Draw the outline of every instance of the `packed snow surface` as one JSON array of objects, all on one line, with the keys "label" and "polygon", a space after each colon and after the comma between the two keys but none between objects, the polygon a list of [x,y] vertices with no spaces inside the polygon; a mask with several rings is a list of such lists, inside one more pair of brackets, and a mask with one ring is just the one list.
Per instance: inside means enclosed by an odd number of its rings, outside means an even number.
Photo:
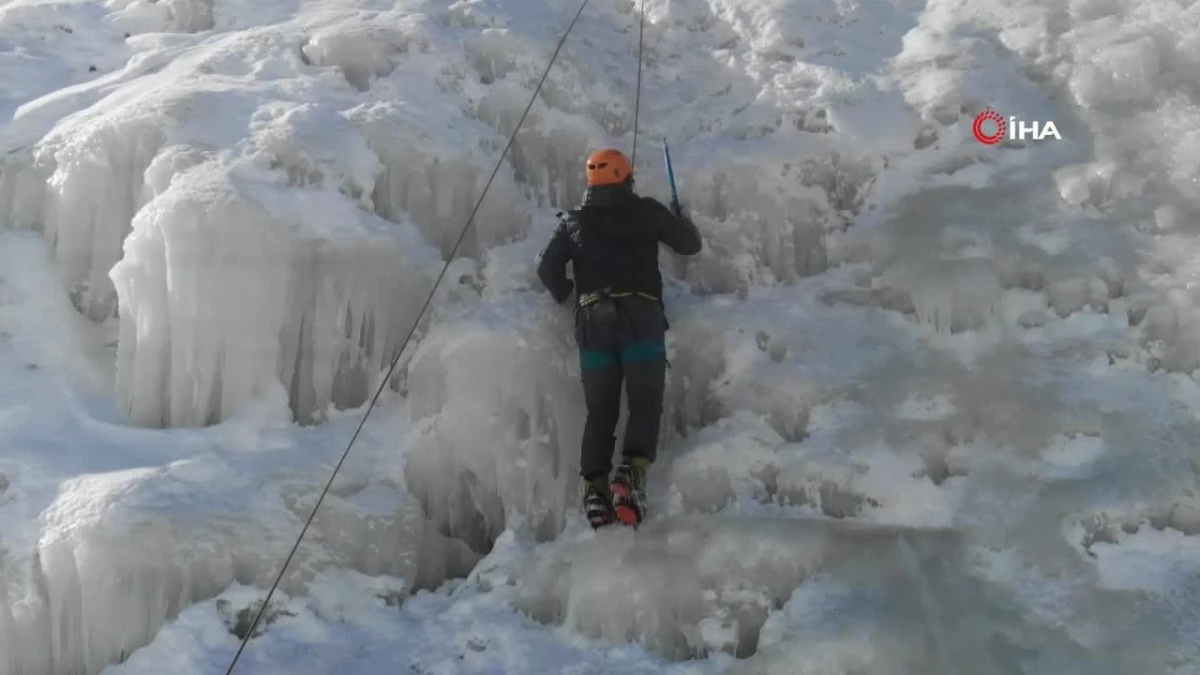
[{"label": "packed snow surface", "polygon": [[[640,529],[590,533],[578,515],[578,441],[584,417],[569,308],[554,305],[537,285],[532,261],[554,226],[554,213],[582,196],[581,160],[596,146],[631,148],[640,1],[592,1],[565,45],[454,259],[448,257],[563,31],[579,7],[574,0],[0,0],[0,658],[0,675],[222,673],[373,392],[384,391],[238,667],[237,673],[748,673],[775,675],[1200,674],[1200,288],[1195,281],[1200,250],[1200,5],[1177,0],[646,0],[644,79],[636,160],[640,193],[667,198],[659,141],[669,139],[682,198],[706,237],[703,253],[687,261],[664,253],[671,358],[661,455],[650,474],[651,519]],[[1062,137],[978,143],[972,121],[988,108],[1020,127],[1052,121]],[[421,322],[417,313],[447,260],[450,269]]]}]

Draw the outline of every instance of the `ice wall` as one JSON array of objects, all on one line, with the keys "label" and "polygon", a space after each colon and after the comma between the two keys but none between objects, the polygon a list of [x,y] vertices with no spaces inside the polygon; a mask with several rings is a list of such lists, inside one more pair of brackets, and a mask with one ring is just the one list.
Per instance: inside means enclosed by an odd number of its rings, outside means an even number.
[{"label": "ice wall", "polygon": [[255,200],[247,189],[210,173],[203,164],[176,178],[138,214],[122,260],[111,272],[120,297],[121,319],[117,382],[121,405],[137,424],[154,426],[204,425],[226,419],[242,406],[282,383],[298,419],[321,417],[331,404],[351,408],[365,401],[398,348],[432,282],[432,267],[438,257],[415,234],[321,193],[281,195],[282,187],[269,187]]},{"label": "ice wall", "polygon": [[568,315],[538,311],[539,301],[518,297],[434,327],[413,358],[406,383],[415,428],[405,441],[403,479],[409,491],[420,500],[433,523],[443,532],[469,543],[476,550],[486,552],[505,527],[519,527],[549,540],[562,530],[567,512],[576,501],[578,489],[578,440],[583,421],[583,407],[571,347]]},{"label": "ice wall", "polygon": [[[479,151],[458,138],[487,134],[486,128],[460,118],[452,118],[447,122],[435,121],[438,114],[406,101],[383,101],[349,111],[348,116],[359,128],[382,165],[382,169],[368,193],[373,210],[381,217],[391,220],[411,220],[429,242],[445,256],[449,254],[478,199],[497,157]],[[507,165],[501,171],[485,196],[478,213],[458,252],[460,256],[477,257],[486,249],[519,236],[525,232],[531,215],[530,205]],[[436,135],[428,132],[438,124],[446,124],[448,129]]]},{"label": "ice wall", "polygon": [[[899,183],[924,184],[926,191],[901,200],[877,235],[888,243],[855,261],[871,263],[880,274],[873,288],[900,292],[913,306],[913,318],[940,331],[957,332],[994,324],[1007,297],[1041,295],[1024,314],[1026,327],[1042,323],[1041,313],[1063,317],[1081,313],[1132,312],[1130,324],[1158,351],[1156,366],[1188,373],[1197,361],[1189,311],[1182,311],[1178,272],[1191,274],[1196,207],[1193,189],[1183,187],[1194,163],[1195,134],[1180,122],[1196,111],[1191,96],[1195,58],[1195,17],[1180,4],[1168,2],[1145,14],[1140,3],[1020,3],[1002,14],[942,3],[912,17],[912,29],[903,36],[890,70],[923,127],[911,153],[893,166],[904,166],[909,182],[894,171],[876,194],[881,200],[899,192]],[[1027,121],[1055,121],[1063,140],[1008,140],[990,149],[975,143],[968,133],[973,117],[987,107]],[[1155,306],[1153,329],[1139,326],[1149,306]],[[867,230],[883,218],[879,214],[859,221]],[[1137,310],[1128,310],[1130,294],[1138,294]],[[950,204],[972,205],[956,211]],[[924,251],[937,252],[931,262]]]},{"label": "ice wall", "polygon": [[138,125],[112,120],[91,130],[86,139],[70,143],[60,135],[49,137],[23,162],[19,156],[5,164],[2,206],[11,226],[39,228],[45,237],[48,255],[55,261],[60,277],[76,308],[91,319],[101,321],[116,314],[116,293],[106,273],[121,257],[121,243],[130,230],[131,219],[143,202],[143,174],[166,138],[160,125],[140,118]]},{"label": "ice wall", "polygon": [[146,2],[142,0],[119,0],[109,4],[115,23],[126,31],[137,33],[153,31],[175,31],[191,33],[212,30],[215,26],[214,2],[210,0],[167,0],[163,2]]},{"label": "ice wall", "polygon": [[637,641],[671,659],[699,658],[720,650],[745,658],[756,650],[760,630],[770,611],[781,605],[793,590],[820,567],[830,547],[829,536],[819,528],[746,520],[735,523],[694,519],[656,522],[639,529],[639,537],[617,535],[580,542],[559,542],[523,578],[518,606],[539,621],[561,623],[585,635],[611,641]]},{"label": "ice wall", "polygon": [[[691,167],[677,179],[681,193],[688,196],[686,207],[705,233],[707,253],[686,264],[667,268],[692,286],[694,291],[706,294],[743,293],[753,285],[790,285],[844,263],[844,232],[862,209],[875,172],[869,160],[819,156],[796,162],[781,161],[773,152],[750,153],[732,166],[703,165]],[[664,171],[655,165],[647,181],[647,194],[670,195]],[[694,149],[672,158],[677,165],[686,166],[698,152]]]},{"label": "ice wall", "polygon": [[[623,531],[551,543],[533,568],[519,571],[517,607],[538,621],[561,623],[589,637],[611,642],[635,641],[673,660],[705,658],[723,652],[738,659],[723,662],[729,672],[897,673],[950,672],[968,662],[979,672],[1005,672],[974,653],[1000,624],[1011,630],[1015,620],[988,613],[989,601],[964,594],[947,595],[946,587],[972,584],[950,564],[930,563],[934,555],[953,562],[961,554],[952,537],[944,532],[861,526],[843,522],[719,516],[664,518],[641,527],[636,535]],[[932,582],[939,603],[927,615],[922,604]],[[926,570],[935,565],[940,576],[929,579]],[[911,566],[905,563],[906,552],[912,552]],[[944,621],[963,621],[948,628]]]},{"label": "ice wall", "polygon": [[42,208],[46,187],[45,179],[34,170],[32,156],[28,151],[16,150],[0,162],[0,212],[7,227],[33,229],[41,226]]},{"label": "ice wall", "polygon": [[[355,90],[368,94],[367,101],[348,110],[346,116],[357,125],[384,167],[369,196],[376,214],[392,220],[411,219],[441,252],[447,255],[480,195],[505,137],[514,130],[516,116],[493,129],[467,115],[472,104],[463,94],[474,95],[462,45],[452,39],[433,15],[416,12],[398,12],[389,22],[347,21],[325,26],[309,35],[301,50],[305,63],[316,68],[335,71]],[[524,233],[530,214],[526,184],[506,165],[490,188],[477,219],[459,251],[462,256],[478,256],[484,249]],[[420,77],[424,91],[414,91],[413,75]]]},{"label": "ice wall", "polygon": [[[0,674],[13,675],[44,673],[94,675],[149,642],[162,626],[191,604],[212,598],[235,582],[265,588],[272,581],[311,505],[326,468],[321,455],[298,453],[304,468],[301,482],[263,481],[263,468],[229,464],[212,456],[151,468],[96,474],[67,481],[45,515],[45,529],[31,560],[14,554],[5,561],[4,600],[0,613]],[[439,586],[447,577],[464,575],[479,558],[462,544],[441,536],[395,486],[350,472],[335,486],[279,588],[286,595],[302,594],[317,574],[331,567],[348,568],[372,575],[387,575],[404,579],[404,592]],[[198,475],[213,478],[217,483],[196,482]]]},{"label": "ice wall", "polygon": [[[1091,342],[1090,328],[1124,315],[1161,367],[1188,371],[1197,365],[1190,294],[1156,264],[1144,264],[1156,291],[1129,298],[1139,264],[1168,262],[1187,272],[1191,208],[1185,198],[1152,212],[1104,221],[1138,200],[1137,172],[1154,168],[1157,196],[1186,191],[1190,143],[1186,95],[1158,108],[1156,88],[1188,69],[1196,45],[1183,33],[1109,44],[1090,65],[1091,31],[1041,41],[1064,18],[1105,21],[1097,3],[1026,3],[1011,23],[980,28],[967,3],[837,3],[783,8],[780,3],[650,2],[648,81],[639,151],[639,190],[667,194],[660,166],[658,135],[672,140],[685,203],[700,223],[707,241],[703,256],[685,263],[663,256],[672,288],[667,443],[652,478],[655,511],[669,517],[643,532],[645,547],[550,545],[545,558],[529,567],[526,610],[598,638],[637,639],[676,658],[722,650],[764,656],[746,668],[788,673],[795,662],[817,669],[888,672],[897,661],[949,672],[992,634],[946,648],[938,629],[916,626],[922,588],[891,536],[838,542],[835,524],[764,523],[747,515],[944,523],[961,515],[984,522],[1020,519],[988,531],[1007,540],[1054,542],[1036,561],[1074,555],[1052,521],[1091,498],[1077,480],[1104,449],[1095,439],[1127,432],[1078,401],[1119,379],[1105,365],[1119,352]],[[42,145],[40,173],[6,173],[1,196],[21,212],[18,222],[43,225],[70,283],[83,278],[80,306],[111,312],[101,287],[106,274],[120,303],[119,391],[124,408],[142,425],[204,424],[233,416],[255,398],[288,401],[301,421],[361,402],[394,349],[512,128],[569,9],[539,3],[458,2],[443,11],[307,16],[304,21],[214,38],[63,127]],[[584,152],[601,143],[628,147],[635,29],[631,1],[594,7],[543,92],[462,251],[479,259],[454,263],[460,297],[442,304],[402,378],[413,426],[402,459],[373,457],[370,465],[388,480],[337,488],[320,515],[318,529],[338,544],[301,562],[306,574],[324,563],[438,583],[486,551],[505,528],[551,540],[564,530],[574,506],[581,413],[568,308],[550,307],[528,268],[547,231],[527,224],[537,207],[569,206],[580,194]],[[110,552],[131,530],[48,538],[38,592],[9,622],[15,642],[59,635],[29,667],[115,659],[181,604],[237,579],[261,584],[264,562],[209,545],[160,568]],[[1140,129],[1172,131],[1179,147],[1137,145],[1157,135],[1120,137],[1120,143],[982,148],[971,138],[969,120],[990,95],[1026,114],[1076,116],[1099,131],[1137,111]],[[994,356],[983,368],[952,369],[896,319],[895,311],[950,336],[966,357],[974,339],[998,324],[1029,341]],[[96,606],[150,607],[130,628],[96,623]],[[1112,259],[1113,250],[1133,251],[1131,230],[1162,234],[1144,260]],[[95,569],[133,569],[137,590],[120,596]],[[1022,348],[1095,357],[1095,361],[1026,361]],[[1047,101],[1045,83],[1066,83],[1080,110]],[[849,560],[865,561],[861,574],[831,581],[812,578],[818,566],[833,575]],[[282,499],[294,517],[303,514],[312,490],[289,491]],[[1144,389],[1095,404],[1107,412],[1144,400]],[[390,511],[363,506],[404,490],[415,497]],[[1028,476],[1048,467],[1072,478],[1066,487]],[[161,547],[166,527],[151,522],[143,548]],[[1094,150],[1103,162],[1066,169],[1057,166]],[[1072,446],[1052,446],[1060,426],[1079,428]],[[1152,479],[1117,483],[1114,492],[1144,493]],[[1025,501],[1028,495],[1071,492],[1071,501]],[[1084,578],[1082,562],[1055,568],[1064,578]],[[1155,424],[1164,399],[1136,410]],[[886,618],[853,622],[853,610],[878,610]],[[1131,19],[1137,6],[1100,2]],[[826,291],[822,308],[810,307],[808,291]],[[1062,384],[1075,398],[1037,395]],[[1064,382],[1062,370],[1104,376]],[[843,630],[863,630],[862,642],[843,639]],[[909,390],[934,391],[931,405]],[[845,305],[875,305],[889,311],[869,312]]]},{"label": "ice wall", "polygon": [[[39,228],[80,311],[97,321],[116,316],[121,322],[118,391],[122,406],[140,425],[186,425],[218,422],[276,385],[283,387],[298,420],[320,419],[328,407],[356,406],[390,357],[436,261],[421,240],[446,257],[475,203],[506,137],[513,131],[560,27],[545,16],[519,31],[529,7],[512,16],[488,4],[464,3],[440,11],[395,10],[380,18],[317,12],[302,29],[286,23],[245,31],[216,32],[210,41],[181,38],[136,40],[137,54],[121,77],[80,87],[75,104],[95,103],[58,123],[32,150],[30,163],[10,162],[0,183],[0,204],[12,224]],[[709,247],[689,266],[665,257],[670,272],[703,293],[744,292],[752,284],[792,283],[838,264],[841,231],[861,208],[877,167],[829,133],[842,119],[820,107],[797,114],[777,106],[784,94],[774,90],[735,123],[729,119],[767,85],[723,63],[707,99],[674,83],[647,93],[638,161],[639,190],[667,199],[658,137],[680,138],[676,153],[686,203],[707,232]],[[584,193],[579,161],[600,144],[629,146],[633,83],[628,51],[602,35],[635,27],[631,4],[600,9],[556,64],[458,253],[481,261],[489,249],[523,238],[537,209],[573,207]],[[159,24],[186,31],[219,26],[206,2],[180,2],[156,9],[136,2],[118,5],[120,19],[136,29]],[[725,15],[649,27],[666,52],[697,40],[723,42],[750,29]],[[672,94],[693,101],[697,117],[713,121],[702,129],[668,112]],[[711,141],[738,152],[739,160],[704,150]]]},{"label": "ice wall", "polygon": [[[376,80],[389,74],[383,65],[360,64],[354,45],[377,46],[378,60],[421,72],[421,81],[437,92],[424,74],[445,63],[445,54],[431,53],[428,22],[413,14],[387,30],[364,30],[364,23],[334,21],[313,35],[301,55],[294,53],[290,31],[276,28],[263,40],[237,33],[191,49],[186,41],[169,45],[177,54],[142,78],[130,77],[100,103],[59,123],[31,152],[29,161],[9,158],[0,190],[9,224],[42,229],[52,258],[79,310],[97,322],[117,315],[121,323],[117,389],[121,405],[137,423],[156,426],[206,424],[226,419],[247,402],[281,385],[298,420],[321,419],[329,407],[352,407],[364,401],[410,327],[417,305],[473,208],[497,153],[485,125],[465,119],[459,99],[428,92],[421,105],[393,94],[394,83],[362,80],[381,89],[371,100],[345,96],[344,86],[365,67]],[[498,176],[459,253],[476,256],[488,247],[520,235],[529,222],[530,204],[507,167]],[[230,89],[223,78],[255,72],[245,87]]]}]

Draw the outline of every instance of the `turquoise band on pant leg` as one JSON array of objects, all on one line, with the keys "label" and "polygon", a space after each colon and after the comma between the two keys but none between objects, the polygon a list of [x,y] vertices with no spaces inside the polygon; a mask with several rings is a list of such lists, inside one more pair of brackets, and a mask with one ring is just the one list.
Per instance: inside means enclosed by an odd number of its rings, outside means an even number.
[{"label": "turquoise band on pant leg", "polygon": [[650,361],[654,360],[665,359],[666,355],[665,343],[658,341],[641,341],[632,344],[622,352],[621,356],[622,362],[627,362]]},{"label": "turquoise band on pant leg", "polygon": [[582,369],[587,370],[598,369],[614,365],[618,362],[612,354],[594,350],[584,349],[580,351],[580,365]]}]

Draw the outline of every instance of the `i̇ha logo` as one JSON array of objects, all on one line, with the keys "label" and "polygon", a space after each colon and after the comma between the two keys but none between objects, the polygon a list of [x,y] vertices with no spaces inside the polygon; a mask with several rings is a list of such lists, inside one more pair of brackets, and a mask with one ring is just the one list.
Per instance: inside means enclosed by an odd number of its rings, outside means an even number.
[{"label": "i\u0307ha logo", "polygon": [[[996,145],[1006,138],[1012,140],[1026,140],[1030,138],[1037,140],[1043,140],[1049,136],[1057,140],[1063,140],[1053,121],[1046,122],[1017,120],[1013,115],[1006,119],[994,110],[988,109],[976,116],[973,125],[973,133],[977,140],[986,145]],[[989,132],[986,126],[994,126],[994,131]]]}]

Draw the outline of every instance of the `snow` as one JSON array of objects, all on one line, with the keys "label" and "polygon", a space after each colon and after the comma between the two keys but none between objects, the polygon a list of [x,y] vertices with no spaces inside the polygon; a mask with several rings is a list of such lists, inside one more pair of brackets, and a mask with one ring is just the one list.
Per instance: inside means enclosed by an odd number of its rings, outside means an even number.
[{"label": "snow", "polygon": [[[874,0],[804,3],[769,0],[647,0],[645,80],[636,166],[640,192],[666,198],[659,139],[669,139],[683,201],[705,234],[705,251],[690,260],[664,253],[671,360],[660,459],[650,470],[651,519],[639,531],[588,532],[578,512],[577,445],[584,415],[569,313],[538,290],[532,262],[561,210],[581,198],[580,159],[600,144],[630,145],[639,5],[628,0],[590,5],[562,51],[454,260],[446,260],[576,4],[561,1],[6,0],[0,8],[0,591],[0,675],[208,673],[223,669],[374,391],[385,389],[236,672],[595,673],[1199,673],[1200,399],[1195,227],[1200,13],[1179,0]],[[985,108],[1022,121],[1053,121],[1063,138],[978,144],[970,127]],[[416,314],[445,262],[446,279],[420,323]]]}]

